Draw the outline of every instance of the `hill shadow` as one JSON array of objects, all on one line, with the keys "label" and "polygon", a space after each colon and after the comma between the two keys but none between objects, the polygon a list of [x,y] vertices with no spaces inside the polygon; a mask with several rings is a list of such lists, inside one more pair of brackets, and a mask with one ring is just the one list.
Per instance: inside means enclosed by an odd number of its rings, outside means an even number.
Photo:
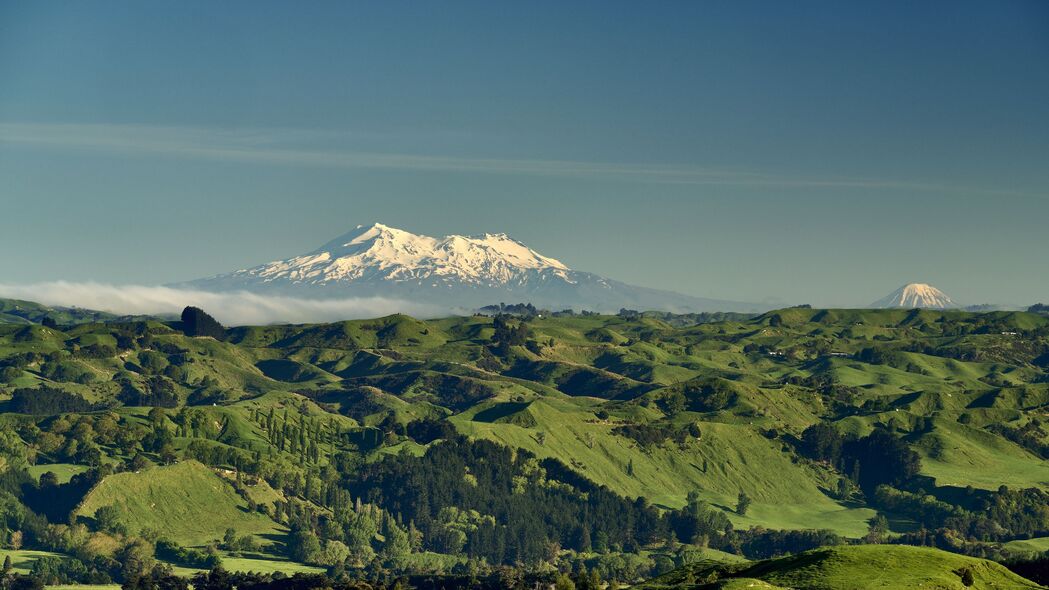
[{"label": "hill shadow", "polygon": [[525,409],[529,406],[529,402],[503,402],[481,411],[475,414],[473,421],[478,422],[492,423],[498,420],[509,416]]}]

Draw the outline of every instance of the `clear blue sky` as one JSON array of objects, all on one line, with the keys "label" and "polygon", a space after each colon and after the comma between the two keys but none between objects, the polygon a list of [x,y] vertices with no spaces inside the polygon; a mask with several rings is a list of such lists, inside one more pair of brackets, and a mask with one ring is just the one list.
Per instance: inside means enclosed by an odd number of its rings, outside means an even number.
[{"label": "clear blue sky", "polygon": [[711,297],[837,305],[867,304],[910,280],[933,283],[963,302],[1031,303],[1049,299],[1049,7],[1047,2],[476,2],[0,2],[0,283],[65,280],[152,284],[195,278],[305,252],[360,223],[376,221],[431,235],[504,231],[568,265],[630,282]]}]

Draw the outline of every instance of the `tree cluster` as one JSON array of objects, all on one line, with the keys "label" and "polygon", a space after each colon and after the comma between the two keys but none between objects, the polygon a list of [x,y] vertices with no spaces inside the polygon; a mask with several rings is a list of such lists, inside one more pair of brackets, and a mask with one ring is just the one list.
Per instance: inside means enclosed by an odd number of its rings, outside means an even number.
[{"label": "tree cluster", "polygon": [[884,429],[878,428],[865,437],[848,437],[841,435],[834,426],[826,423],[817,423],[803,431],[800,446],[802,453],[813,459],[827,462],[841,471],[866,492],[873,493],[878,485],[904,486],[910,484],[920,470],[920,457],[901,439]]},{"label": "tree cluster", "polygon": [[181,315],[181,326],[184,333],[189,336],[196,337],[211,337],[217,340],[221,340],[225,339],[226,331],[224,327],[212,317],[201,309],[196,307],[189,306],[184,309]]}]

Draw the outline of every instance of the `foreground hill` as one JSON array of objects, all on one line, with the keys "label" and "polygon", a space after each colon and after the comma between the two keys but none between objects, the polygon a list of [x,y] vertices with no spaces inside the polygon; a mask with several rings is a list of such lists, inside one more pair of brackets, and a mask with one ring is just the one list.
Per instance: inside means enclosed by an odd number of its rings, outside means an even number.
[{"label": "foreground hill", "polygon": [[864,590],[877,588],[907,590],[919,588],[936,590],[987,589],[1035,589],[1044,587],[1018,576],[1000,564],[928,548],[884,545],[819,548],[796,555],[746,564],[734,565],[703,563],[679,569],[639,586],[643,590],[662,590],[696,588],[740,589],[855,590]]}]

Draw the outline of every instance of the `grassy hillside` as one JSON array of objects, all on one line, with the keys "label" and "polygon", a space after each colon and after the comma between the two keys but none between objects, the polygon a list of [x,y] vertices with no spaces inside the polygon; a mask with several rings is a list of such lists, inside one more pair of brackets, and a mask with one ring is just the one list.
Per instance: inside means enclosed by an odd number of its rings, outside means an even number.
[{"label": "grassy hillside", "polygon": [[71,464],[39,464],[29,467],[28,472],[35,480],[39,480],[40,476],[48,472],[54,473],[59,483],[66,483],[75,475],[89,470],[88,466]]},{"label": "grassy hillside", "polygon": [[120,473],[107,477],[88,494],[76,512],[78,516],[92,518],[98,509],[105,506],[116,506],[120,511],[120,521],[132,534],[149,530],[158,531],[166,538],[186,546],[202,545],[221,539],[228,528],[233,528],[241,534],[255,535],[264,539],[283,532],[280,526],[261,514],[249,512],[246,503],[233,489],[227,481],[199,463],[188,461],[171,466],[151,468],[140,472]]},{"label": "grassy hillside", "polygon": [[0,564],[9,558],[14,572],[24,574],[29,572],[34,562],[42,557],[61,557],[60,554],[48,551],[26,550],[18,550],[0,549]]},{"label": "grassy hillside", "polygon": [[[664,314],[566,315],[524,318],[457,317],[423,321],[401,315],[331,324],[236,327],[222,340],[187,337],[176,323],[148,320],[0,324],[0,423],[25,445],[26,473],[33,481],[49,470],[74,489],[101,464],[116,472],[98,483],[76,511],[87,523],[100,506],[117,506],[130,533],[155,530],[183,545],[200,546],[220,539],[227,528],[268,540],[302,523],[303,511],[321,537],[343,538],[347,524],[328,525],[333,514],[370,497],[341,496],[361,484],[358,478],[436,451],[447,440],[491,441],[556,464],[513,465],[515,494],[524,486],[568,486],[583,495],[592,484],[673,520],[693,509],[705,518],[701,533],[676,520],[658,534],[756,557],[808,549],[817,542],[899,537],[981,555],[1031,553],[1049,533],[1049,510],[1039,506],[1049,490],[1049,317],[1019,312],[970,313],[909,310],[821,310],[792,308],[752,317],[684,318]],[[434,555],[449,567],[465,560],[483,512],[463,522],[445,523],[439,510],[477,500],[464,491],[423,507],[417,556]],[[913,472],[867,476],[892,460],[860,447],[876,433],[894,442],[893,455],[913,453]],[[553,541],[564,550],[625,551],[573,531]],[[838,448],[825,457],[805,438],[815,424],[832,428]],[[248,469],[259,482],[237,493],[226,470]],[[815,529],[830,531],[784,540],[776,534]],[[396,516],[412,508],[403,497],[387,508]],[[380,551],[386,535],[376,530],[368,542]],[[65,522],[69,514],[57,509],[52,521]],[[249,502],[270,514],[246,510]]]},{"label": "grassy hillside", "polygon": [[871,509],[841,506],[820,489],[822,475],[813,468],[795,465],[779,446],[744,425],[698,421],[703,436],[677,444],[646,447],[628,438],[614,434],[614,423],[595,425],[594,408],[580,407],[582,402],[545,398],[531,403],[526,410],[531,417],[523,426],[515,424],[512,417],[499,421],[487,421],[476,417],[487,405],[455,416],[452,421],[460,431],[531,451],[540,457],[569,458],[570,465],[588,477],[628,496],[645,496],[653,503],[676,507],[682,506],[689,491],[698,491],[702,497],[717,506],[732,507],[739,492],[744,491],[755,499],[753,507],[746,517],[730,514],[738,527],[756,524],[777,528],[827,528],[848,536],[861,537],[874,513]]},{"label": "grassy hillside", "polygon": [[[835,484],[820,470],[796,461],[789,438],[817,421],[835,421],[842,430],[863,434],[880,424],[911,435],[923,456],[923,471],[942,485],[983,487],[1049,485],[1049,464],[1026,448],[987,429],[988,404],[1001,414],[993,423],[1022,424],[1045,407],[1049,385],[1039,384],[1047,318],[1023,313],[970,314],[961,312],[789,309],[753,318],[677,328],[655,317],[573,316],[529,320],[530,344],[497,356],[491,352],[492,322],[487,318],[456,318],[426,322],[403,316],[320,325],[237,328],[225,344],[206,338],[188,338],[162,324],[86,324],[63,332],[39,328],[0,329],[0,355],[34,352],[56,358],[29,363],[8,387],[45,385],[65,388],[93,401],[115,399],[124,404],[148,400],[151,387],[168,386],[180,403],[207,404],[266,398],[269,393],[299,391],[362,424],[375,425],[391,414],[400,424],[427,417],[446,417],[463,433],[488,438],[565,460],[590,478],[626,495],[645,495],[658,504],[679,507],[693,490],[721,506],[742,490],[754,499],[754,511],[740,523],[792,527],[815,521],[855,537],[872,513],[840,506],[825,493]],[[715,411],[691,405],[670,413],[663,403],[679,384],[714,377],[731,384],[734,393],[727,407]],[[641,421],[681,429],[696,423],[704,435],[681,444],[640,445],[616,430],[615,425]],[[92,345],[115,346],[120,329],[142,333],[124,350],[87,355],[72,350]],[[531,403],[528,409],[494,421],[483,417],[486,409],[505,403]],[[234,444],[249,443],[259,435],[250,429],[225,437]],[[1038,388],[1018,397],[1015,389]],[[225,418],[233,429],[239,420]]]},{"label": "grassy hillside", "polygon": [[877,588],[907,590],[922,588],[939,590],[986,589],[1034,589],[1042,587],[1016,575],[997,563],[953,554],[929,548],[883,545],[826,548],[740,566],[698,564],[677,570],[639,586],[643,589],[710,588],[792,588],[800,590],[856,590]]}]

